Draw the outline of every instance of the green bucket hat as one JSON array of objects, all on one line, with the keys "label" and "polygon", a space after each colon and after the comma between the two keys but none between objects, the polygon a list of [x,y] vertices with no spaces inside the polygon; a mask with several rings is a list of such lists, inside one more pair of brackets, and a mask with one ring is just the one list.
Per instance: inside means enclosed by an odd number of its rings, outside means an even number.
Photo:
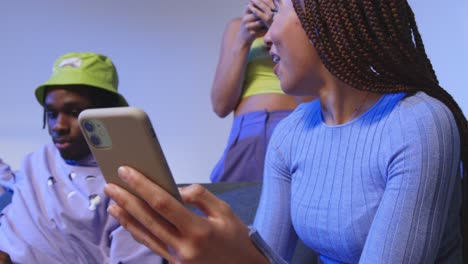
[{"label": "green bucket hat", "polygon": [[93,87],[98,89],[102,89],[115,94],[118,95],[120,106],[129,106],[126,100],[122,95],[118,93],[118,75],[115,66],[109,58],[103,55],[91,52],[73,52],[63,55],[55,61],[53,68],[52,74],[48,81],[39,86],[35,91],[35,95],[39,103],[43,106],[45,97],[45,92],[47,87],[62,85],[84,85]]}]

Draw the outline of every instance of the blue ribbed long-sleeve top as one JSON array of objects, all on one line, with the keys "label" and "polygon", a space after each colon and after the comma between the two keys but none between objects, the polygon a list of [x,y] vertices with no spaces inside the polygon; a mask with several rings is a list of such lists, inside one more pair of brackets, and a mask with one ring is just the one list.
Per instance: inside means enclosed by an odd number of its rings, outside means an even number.
[{"label": "blue ribbed long-sleeve top", "polygon": [[416,95],[394,94],[383,95],[368,111],[348,123],[332,126],[325,124],[322,117],[319,100],[303,104],[279,124],[272,137],[267,151],[263,189],[254,225],[268,245],[286,260],[290,259],[298,238],[320,255],[323,262],[328,263],[441,263],[461,263],[460,211],[461,207],[460,148],[460,138],[453,115],[443,103],[419,91]]}]

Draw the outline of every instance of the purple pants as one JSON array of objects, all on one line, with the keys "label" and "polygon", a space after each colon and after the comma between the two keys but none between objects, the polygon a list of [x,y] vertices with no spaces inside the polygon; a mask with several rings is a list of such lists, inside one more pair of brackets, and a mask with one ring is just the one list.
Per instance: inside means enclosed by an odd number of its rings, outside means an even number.
[{"label": "purple pants", "polygon": [[263,176],[264,160],[267,146],[274,129],[279,122],[289,114],[293,110],[284,110],[269,112],[263,110],[240,115],[235,117],[233,123],[227,146],[221,158],[212,171],[210,178],[212,182],[238,182],[261,181]]}]

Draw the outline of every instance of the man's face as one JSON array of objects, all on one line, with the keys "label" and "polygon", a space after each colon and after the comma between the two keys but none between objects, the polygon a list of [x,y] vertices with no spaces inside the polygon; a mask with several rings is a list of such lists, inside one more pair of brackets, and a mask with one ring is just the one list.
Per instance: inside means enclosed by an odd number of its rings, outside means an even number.
[{"label": "man's face", "polygon": [[92,101],[86,93],[78,93],[77,91],[69,89],[71,86],[65,87],[55,87],[48,90],[45,100],[45,107],[48,130],[55,145],[64,159],[73,160],[78,160],[84,158],[91,153],[84,137],[81,132],[77,118],[80,112],[84,110],[92,107]]}]

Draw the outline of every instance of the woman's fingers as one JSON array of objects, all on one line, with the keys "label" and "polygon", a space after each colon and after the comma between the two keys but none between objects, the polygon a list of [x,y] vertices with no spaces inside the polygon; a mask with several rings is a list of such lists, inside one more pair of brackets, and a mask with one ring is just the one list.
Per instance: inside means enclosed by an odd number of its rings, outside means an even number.
[{"label": "woman's fingers", "polygon": [[[123,224],[130,226],[124,228],[128,229],[135,227],[135,223],[137,222],[147,230],[154,236],[169,246],[177,245],[179,241],[179,232],[175,226],[167,220],[162,217],[157,209],[151,207],[148,201],[144,201],[122,188],[113,184],[107,184],[104,190],[107,195],[119,205],[118,206],[127,212],[124,216],[130,215],[135,221],[130,221],[130,217],[125,217],[122,219],[128,221]],[[165,194],[175,200],[179,204],[173,197],[166,193]],[[154,196],[158,196],[159,194],[154,193]],[[148,188],[151,186],[143,186]],[[144,187],[140,187],[140,191]]]},{"label": "woman's fingers", "polygon": [[248,14],[250,15],[246,15],[242,18],[242,22],[243,24],[245,29],[250,32],[250,34],[257,36],[255,35],[257,35],[265,29],[264,23],[260,20],[253,14]]},{"label": "woman's fingers", "polygon": [[256,15],[252,13],[248,13],[250,14],[247,14],[243,16],[241,21],[245,24],[257,21],[259,21]]},{"label": "woman's fingers", "polygon": [[143,244],[164,258],[172,262],[172,257],[168,250],[166,244],[164,243],[155,236],[152,235],[150,231],[149,231],[134,218],[123,209],[117,205],[113,205],[109,206],[108,210],[109,214],[113,216],[133,237],[137,241]]},{"label": "woman's fingers", "polygon": [[264,13],[270,12],[276,8],[272,0],[250,0],[250,3],[254,5],[257,9]]},{"label": "woman's fingers", "polygon": [[[144,200],[144,204],[139,205],[140,211],[133,207],[133,203],[138,203],[142,201],[138,199],[132,202],[132,206],[123,208],[154,234],[158,234],[159,239],[166,243],[173,248],[177,246],[178,239],[172,238],[181,234],[187,234],[194,229],[192,227],[201,225],[204,219],[187,208],[181,203],[163,189],[149,180],[143,175],[137,171],[129,167],[121,167],[118,172],[120,177]],[[192,200],[197,201],[203,198],[191,198],[185,194],[184,198],[189,204]],[[209,209],[210,205],[205,205],[204,211],[211,213],[217,209]],[[153,223],[152,218],[148,217],[152,215],[158,220],[157,223]],[[196,196],[201,192],[188,192]],[[211,198],[218,199],[213,195],[207,191],[205,192],[211,194]],[[123,200],[120,203],[116,201],[122,207]],[[160,230],[161,225],[165,228]],[[189,191],[192,188],[188,187]],[[194,187],[195,190],[199,188]],[[214,201],[211,199],[210,202]]]},{"label": "woman's fingers", "polygon": [[112,184],[106,184],[105,193],[117,203],[109,207],[109,213],[115,217],[135,238],[152,250],[173,263],[218,263],[222,259],[232,259],[234,263],[245,263],[248,259],[254,263],[260,263],[266,260],[250,242],[248,235],[248,229],[234,213],[228,204],[219,199],[202,186],[196,185],[180,188],[181,197],[184,202],[195,205],[207,216],[205,217],[198,215],[186,208],[177,200],[158,186],[147,179],[142,174],[131,168],[125,167],[119,169],[119,176],[136,192],[136,196],[120,187]]},{"label": "woman's fingers", "polygon": [[243,16],[241,20],[241,27],[242,27],[241,31],[247,33],[248,37],[252,39],[252,40],[260,36],[264,33],[265,33],[267,28],[266,27],[264,22],[260,19],[255,14],[250,11],[249,6],[247,6],[247,10],[248,10]]},{"label": "woman's fingers", "polygon": [[254,15],[255,15],[257,20],[261,20],[267,28],[272,24],[274,12],[276,9],[273,2],[272,1],[260,0],[251,0],[247,7],[248,8],[248,12],[253,14]]},{"label": "woman's fingers", "polygon": [[186,224],[187,219],[191,218],[193,213],[189,210],[179,201],[158,185],[152,182],[146,177],[135,169],[125,166],[121,166],[118,171],[119,177],[130,186],[131,189],[154,210],[168,221],[178,228],[179,225]]},{"label": "woman's fingers", "polygon": [[246,25],[246,29],[253,35],[257,36],[258,35],[262,32],[266,31],[268,29],[264,26],[263,22],[258,20],[259,21],[252,22]]},{"label": "woman's fingers", "polygon": [[202,186],[198,184],[194,184],[186,187],[181,188],[181,195],[183,200],[188,204],[192,204],[194,205],[209,218],[219,218],[226,217],[227,214],[232,215],[234,214],[227,203],[217,197]]}]

